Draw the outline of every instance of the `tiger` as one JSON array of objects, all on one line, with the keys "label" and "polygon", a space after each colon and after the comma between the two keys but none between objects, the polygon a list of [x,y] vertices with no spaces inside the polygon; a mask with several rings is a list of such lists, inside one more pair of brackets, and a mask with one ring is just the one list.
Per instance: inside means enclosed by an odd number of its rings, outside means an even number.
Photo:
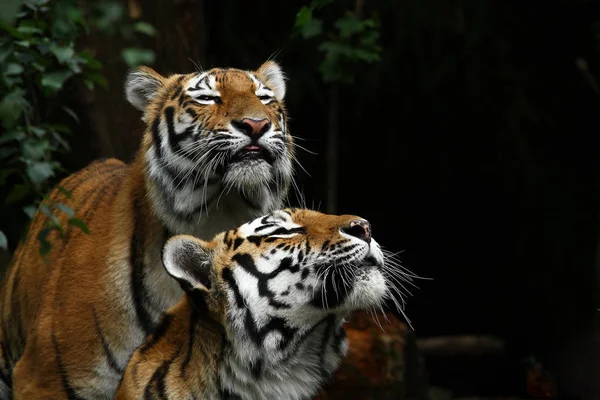
[{"label": "tiger", "polygon": [[47,218],[40,209],[33,217],[26,239],[18,246],[0,291],[0,399],[31,399],[112,399],[131,355],[156,325],[162,313],[178,302],[184,292],[162,267],[161,252],[166,239],[177,234],[188,234],[208,241],[215,235],[283,206],[293,179],[295,155],[294,140],[289,131],[285,99],[287,78],[277,61],[269,60],[253,71],[234,68],[217,68],[185,74],[162,75],[147,66],[128,71],[124,87],[127,100],[141,112],[145,128],[139,149],[129,165],[117,159],[99,160],[62,180],[49,196],[50,202],[67,204],[87,225],[89,234],[68,225],[67,214],[55,215],[65,232],[52,231],[48,238],[53,247],[45,262],[40,256],[36,238],[46,229]]},{"label": "tiger", "polygon": [[164,314],[156,329],[132,355],[114,400],[157,399],[179,399],[300,400],[311,399],[336,371],[348,350],[344,324],[352,311],[377,309],[392,292],[394,285],[393,263],[372,236],[371,225],[366,219],[352,215],[329,215],[309,209],[289,208],[275,211],[205,241],[188,235],[175,235],[166,242],[162,255],[164,268],[186,293],[181,300]]}]

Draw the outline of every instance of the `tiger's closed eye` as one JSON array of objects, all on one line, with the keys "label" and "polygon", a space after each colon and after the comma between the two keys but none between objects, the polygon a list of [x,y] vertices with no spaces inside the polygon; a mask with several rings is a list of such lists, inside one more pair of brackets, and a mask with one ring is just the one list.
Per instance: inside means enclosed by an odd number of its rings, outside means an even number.
[{"label": "tiger's closed eye", "polygon": [[199,95],[201,96],[197,96],[196,99],[202,101],[213,101],[216,103],[220,103],[221,101],[220,97],[219,96],[203,95]]}]

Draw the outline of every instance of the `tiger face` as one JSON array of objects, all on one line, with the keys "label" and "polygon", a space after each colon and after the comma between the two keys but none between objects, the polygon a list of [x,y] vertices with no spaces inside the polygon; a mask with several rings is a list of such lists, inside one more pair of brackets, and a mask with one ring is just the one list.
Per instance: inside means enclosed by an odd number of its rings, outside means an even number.
[{"label": "tiger face", "polygon": [[187,235],[174,236],[166,243],[163,253],[163,261],[168,273],[176,279],[198,307],[223,326],[229,347],[224,352],[220,376],[226,389],[245,398],[269,398],[279,391],[275,386],[282,385],[280,393],[300,393],[299,398],[308,398],[309,392],[335,371],[347,349],[347,343],[342,325],[345,318],[354,310],[380,308],[384,298],[390,295],[399,276],[387,263],[388,259],[372,236],[370,224],[360,217],[348,215],[332,216],[309,210],[288,209],[276,211],[247,223],[234,230],[221,233],[209,243]]},{"label": "tiger face", "polygon": [[247,223],[234,230],[217,235],[210,243],[185,235],[178,235],[168,241],[164,251],[164,262],[168,272],[182,283],[185,290],[201,290],[214,299],[212,313],[221,316],[224,325],[240,320],[236,315],[249,309],[257,315],[293,315],[301,320],[313,319],[332,312],[344,314],[355,310],[378,307],[388,292],[388,285],[384,273],[384,257],[379,245],[372,237],[370,224],[360,217],[348,215],[334,216],[310,210],[287,209],[276,211]]},{"label": "tiger face", "polygon": [[[155,188],[153,197],[160,197],[163,204],[159,213],[190,220],[204,208],[208,212],[220,202],[232,203],[231,197],[242,198],[244,202],[257,210],[252,218],[279,206],[289,186],[293,172],[294,142],[287,129],[287,116],[284,103],[286,86],[283,72],[275,62],[269,60],[254,72],[230,68],[216,68],[203,72],[165,77],[146,67],[130,73],[126,83],[126,94],[129,101],[144,113],[143,119],[148,127],[142,146],[146,158],[148,175]],[[228,208],[239,208],[235,203]]]}]

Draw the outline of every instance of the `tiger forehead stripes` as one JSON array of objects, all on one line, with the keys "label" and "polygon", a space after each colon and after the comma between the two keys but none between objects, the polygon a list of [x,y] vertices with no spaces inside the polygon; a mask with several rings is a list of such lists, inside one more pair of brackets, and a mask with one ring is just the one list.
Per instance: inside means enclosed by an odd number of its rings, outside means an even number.
[{"label": "tiger forehead stripes", "polygon": [[305,209],[287,209],[273,212],[230,231],[219,234],[209,243],[187,235],[174,236],[166,243],[163,253],[164,267],[186,292],[186,296],[164,315],[158,328],[132,356],[115,399],[169,398],[215,399],[232,398],[244,400],[272,399],[291,400],[310,399],[336,370],[348,347],[343,325],[345,319],[353,310],[377,308],[396,288],[399,279],[409,280],[393,271],[394,260],[386,256],[372,237],[370,224],[362,218],[350,215],[333,216]]},{"label": "tiger forehead stripes", "polygon": [[[287,129],[287,115],[283,101],[285,90],[284,76],[275,62],[267,62],[254,73],[236,69],[213,69],[199,74],[177,75],[164,79],[148,68],[130,75],[127,85],[127,95],[131,103],[145,110],[144,119],[151,127],[151,134],[144,139],[149,178],[153,181],[150,189],[166,225],[175,232],[194,224],[199,214],[220,208],[249,208],[255,210],[257,215],[278,207],[290,184],[293,170],[294,143]],[[200,237],[210,238],[220,230],[212,229],[194,233]],[[155,87],[155,98],[148,94],[149,87]],[[154,100],[149,107],[145,107],[149,97]]]},{"label": "tiger forehead stripes", "polygon": [[[35,240],[46,226],[47,217],[38,210],[29,228],[28,240],[18,247],[0,289],[0,400],[7,398],[11,390],[15,398],[89,399],[112,398],[131,354],[154,328],[161,314],[181,298],[183,291],[162,266],[161,253],[164,243],[171,235],[186,234],[206,240],[280,207],[285,199],[293,176],[294,142],[288,130],[285,103],[286,84],[284,75],[278,64],[270,60],[254,71],[229,68],[217,68],[202,72],[164,76],[145,66],[129,73],[125,83],[125,95],[129,102],[141,111],[146,127],[139,150],[131,165],[112,159],[97,161],[66,178],[48,195],[52,201],[66,204],[83,218],[89,229],[89,235],[71,227],[63,236],[54,231],[47,238],[54,246],[45,264]],[[61,226],[68,226],[67,216],[60,212],[57,216]],[[63,188],[71,192],[69,199],[64,195]]]}]

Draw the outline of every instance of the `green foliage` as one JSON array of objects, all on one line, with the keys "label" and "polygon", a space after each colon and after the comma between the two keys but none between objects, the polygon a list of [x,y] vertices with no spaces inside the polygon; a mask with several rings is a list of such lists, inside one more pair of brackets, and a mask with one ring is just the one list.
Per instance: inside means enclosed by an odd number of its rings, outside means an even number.
[{"label": "green foliage", "polygon": [[[23,0],[16,2],[10,1],[2,4],[3,19],[0,23],[0,123],[2,127],[0,135],[0,203],[4,209],[30,219],[37,208],[48,217],[48,224],[38,238],[42,255],[47,254],[52,247],[47,238],[51,231],[66,232],[56,216],[60,212],[67,215],[67,224],[88,232],[87,226],[68,206],[43,197],[60,176],[67,172],[56,159],[62,153],[70,151],[68,136],[79,121],[77,113],[68,106],[73,90],[82,85],[91,90],[97,87],[106,88],[107,83],[101,72],[102,65],[90,51],[77,49],[77,39],[94,28],[109,36],[116,35],[132,38],[136,32],[145,35],[155,35],[155,29],[142,21],[128,22],[120,3],[94,0],[91,12],[87,16],[79,2],[72,0]],[[127,65],[150,64],[154,61],[154,53],[145,49],[134,48],[124,50],[122,59]],[[0,248],[8,248],[7,235],[0,230]],[[63,189],[63,193],[70,199],[70,193]],[[12,237],[16,242],[20,237]]]},{"label": "green foliage", "polygon": [[294,29],[295,35],[307,40],[314,40],[320,42],[318,49],[323,55],[319,65],[319,69],[325,83],[353,83],[356,66],[364,63],[369,64],[380,60],[381,48],[378,43],[379,37],[379,22],[375,16],[364,19],[360,18],[354,11],[344,10],[341,16],[332,19],[314,15],[322,13],[323,9],[334,4],[333,0],[313,0],[309,6],[302,7],[297,14]]}]

